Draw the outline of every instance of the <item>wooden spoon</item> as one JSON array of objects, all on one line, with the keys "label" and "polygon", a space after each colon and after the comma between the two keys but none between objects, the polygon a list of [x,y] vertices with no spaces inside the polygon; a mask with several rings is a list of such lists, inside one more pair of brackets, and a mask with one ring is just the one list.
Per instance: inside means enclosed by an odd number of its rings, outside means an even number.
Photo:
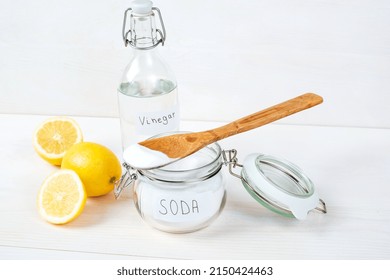
[{"label": "wooden spoon", "polygon": [[[322,103],[323,98],[313,93],[307,93],[294,98],[242,118],[220,127],[202,132],[179,134],[175,134],[158,138],[149,139],[138,144],[146,148],[144,151],[152,150],[160,152],[164,154],[164,164],[158,161],[153,163],[154,166],[137,166],[136,161],[133,165],[142,169],[147,169],[160,167],[187,156],[214,142],[264,125],[301,111]],[[134,158],[133,162],[137,160]]]}]

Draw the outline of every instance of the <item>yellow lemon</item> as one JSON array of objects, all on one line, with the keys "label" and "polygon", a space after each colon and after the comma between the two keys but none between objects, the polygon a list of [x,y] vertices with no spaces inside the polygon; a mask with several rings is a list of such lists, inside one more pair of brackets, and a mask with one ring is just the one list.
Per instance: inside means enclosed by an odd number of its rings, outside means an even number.
[{"label": "yellow lemon", "polygon": [[46,120],[38,126],[34,133],[33,144],[35,150],[45,160],[54,165],[61,165],[62,159],[68,149],[74,144],[82,142],[83,138],[81,130],[78,124],[73,119],[66,117],[53,117]]},{"label": "yellow lemon", "polygon": [[81,179],[85,187],[88,197],[105,195],[113,190],[115,182],[121,177],[122,170],[120,162],[114,153],[110,150],[102,145],[90,142],[83,142],[74,145],[68,150],[63,159],[61,166],[64,169],[70,169],[76,172]]},{"label": "yellow lemon", "polygon": [[81,180],[75,172],[71,170],[59,170],[46,178],[40,189],[38,197],[38,207],[40,215],[49,222],[55,224],[64,224],[71,221],[80,215],[86,203],[87,196]]}]

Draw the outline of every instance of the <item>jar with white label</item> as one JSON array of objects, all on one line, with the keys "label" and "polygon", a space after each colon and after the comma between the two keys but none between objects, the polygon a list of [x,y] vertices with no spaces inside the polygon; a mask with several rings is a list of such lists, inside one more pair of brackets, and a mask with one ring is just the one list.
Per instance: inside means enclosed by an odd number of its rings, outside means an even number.
[{"label": "jar with white label", "polygon": [[[286,160],[272,156],[256,153],[248,155],[244,160],[243,164],[238,163],[236,150],[222,150],[218,143],[214,143],[189,156],[159,168],[145,170],[132,168],[125,161],[126,172],[117,183],[114,192],[117,198],[125,187],[133,185],[133,197],[137,209],[142,218],[150,225],[160,230],[175,233],[184,233],[199,230],[209,225],[221,212],[224,206],[226,197],[225,180],[222,167],[227,166],[231,175],[239,178],[246,191],[258,202],[270,210],[282,216],[304,220],[313,209],[323,213],[327,212],[325,203],[319,196],[312,181],[294,164]],[[241,172],[234,172],[240,167]]]},{"label": "jar with white label", "polygon": [[146,170],[138,170],[132,173],[132,178],[135,182],[133,190],[133,198],[137,209],[142,218],[150,225],[160,230],[175,233],[184,233],[198,230],[207,226],[215,219],[219,216],[225,204],[226,194],[224,177],[222,172],[222,151],[220,145],[215,143],[186,158],[161,168]]}]

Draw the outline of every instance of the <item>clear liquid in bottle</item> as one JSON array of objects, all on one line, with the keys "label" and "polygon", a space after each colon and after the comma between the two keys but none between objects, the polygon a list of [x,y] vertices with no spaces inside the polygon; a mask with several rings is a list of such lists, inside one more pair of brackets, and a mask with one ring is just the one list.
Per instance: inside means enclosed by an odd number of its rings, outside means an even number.
[{"label": "clear liquid in bottle", "polygon": [[118,93],[119,108],[121,124],[122,144],[124,149],[130,145],[144,140],[155,135],[166,132],[179,130],[180,117],[178,99],[178,91],[175,83],[168,80],[159,80],[153,91],[146,94],[143,91],[142,86],[137,83],[122,83],[119,88]]}]

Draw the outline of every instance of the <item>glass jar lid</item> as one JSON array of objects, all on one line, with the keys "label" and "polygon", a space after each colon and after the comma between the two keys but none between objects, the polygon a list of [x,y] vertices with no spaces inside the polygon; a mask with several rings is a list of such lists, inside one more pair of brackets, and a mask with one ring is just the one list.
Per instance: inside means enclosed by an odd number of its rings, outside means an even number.
[{"label": "glass jar lid", "polygon": [[297,166],[288,161],[271,156],[262,154],[251,154],[246,157],[242,166],[241,177],[241,181],[246,189],[256,200],[267,208],[281,215],[289,217],[294,217],[300,220],[305,219],[309,211],[317,208],[320,200],[312,182]]},{"label": "glass jar lid", "polygon": [[[224,163],[229,166],[229,172],[234,176],[239,178],[246,189],[255,200],[267,208],[283,216],[295,218],[302,220],[306,218],[309,211],[314,209],[327,214],[326,203],[320,199],[312,181],[305,175],[301,169],[292,163],[283,159],[258,153],[251,154],[246,157],[243,164],[238,164],[237,152],[234,148],[230,150],[224,150],[222,154]],[[242,168],[240,175],[232,171],[238,166]]]}]

